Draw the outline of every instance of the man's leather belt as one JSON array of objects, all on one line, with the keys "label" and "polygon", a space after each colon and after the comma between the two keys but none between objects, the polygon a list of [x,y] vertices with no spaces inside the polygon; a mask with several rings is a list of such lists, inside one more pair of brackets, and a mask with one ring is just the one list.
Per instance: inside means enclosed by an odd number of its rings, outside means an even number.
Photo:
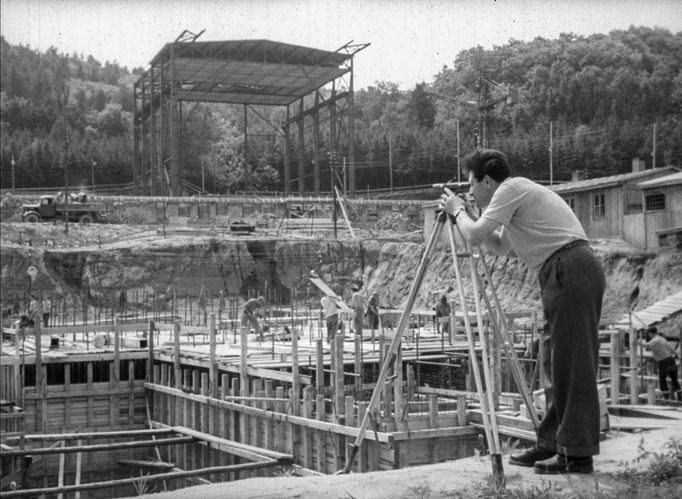
[{"label": "man's leather belt", "polygon": [[588,241],[580,239],[572,241],[559,248],[555,251],[547,258],[543,264],[543,266],[547,264],[550,260],[558,254],[564,251],[577,247],[582,246],[589,245]]}]

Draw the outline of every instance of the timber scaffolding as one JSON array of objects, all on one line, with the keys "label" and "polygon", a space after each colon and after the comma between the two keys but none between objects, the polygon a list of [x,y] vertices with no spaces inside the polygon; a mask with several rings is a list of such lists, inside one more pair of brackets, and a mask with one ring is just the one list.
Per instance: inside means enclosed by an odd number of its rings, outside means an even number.
[{"label": "timber scaffolding", "polygon": [[[299,473],[332,473],[344,467],[347,448],[357,436],[360,422],[400,311],[382,310],[384,333],[367,331],[364,339],[339,333],[331,346],[321,339],[321,321],[307,309],[290,309],[290,317],[277,317],[269,310],[271,328],[262,341],[252,335],[234,335],[229,321],[218,322],[212,313],[206,326],[184,325],[178,320],[163,322],[164,318],[135,323],[115,322],[8,330],[2,353],[2,398],[10,410],[2,414],[3,457],[4,489],[13,480],[22,488],[8,494],[20,495],[86,492],[91,496],[133,493],[142,482],[173,489],[209,480],[223,481],[273,472],[272,468],[291,463]],[[400,365],[384,388],[381,407],[353,468],[359,471],[381,470],[470,456],[478,442],[474,396],[468,377],[468,356],[462,334],[436,334],[426,311],[415,317],[395,364]],[[141,480],[139,472],[156,473]],[[24,456],[34,456],[31,463],[24,462]],[[165,431],[156,436],[148,430]]]},{"label": "timber scaffolding", "polygon": [[[141,490],[170,490],[190,485],[278,473],[317,474],[333,473],[344,468],[393,333],[390,317],[400,311],[383,311],[384,334],[363,337],[339,335],[327,346],[319,327],[289,318],[290,334],[273,331],[262,341],[242,331],[238,337],[220,333],[214,313],[210,314],[208,326],[181,325],[179,321],[100,324],[17,330],[2,352],[2,424],[3,496],[14,497],[44,494],[83,493],[90,497],[108,497],[134,494]],[[382,392],[382,398],[351,469],[360,472],[392,469],[471,456],[480,445],[479,436],[482,425],[478,399],[471,385],[468,345],[455,319],[449,335],[429,324],[427,311],[415,313],[393,365],[402,367],[391,372]],[[524,415],[520,395],[501,391],[502,383],[509,380],[507,361],[484,326],[477,333],[494,347],[495,391],[500,434],[531,441],[535,438],[531,422]],[[626,379],[630,369],[620,367],[620,335],[613,332],[600,357],[615,360],[619,368],[617,380]],[[608,363],[600,366],[602,386],[619,391],[614,400],[620,400],[620,386],[611,377],[614,367]],[[538,376],[537,361],[528,358],[525,370],[531,381]],[[535,328],[514,331],[516,340],[534,339]],[[12,481],[21,488],[7,491]]]}]

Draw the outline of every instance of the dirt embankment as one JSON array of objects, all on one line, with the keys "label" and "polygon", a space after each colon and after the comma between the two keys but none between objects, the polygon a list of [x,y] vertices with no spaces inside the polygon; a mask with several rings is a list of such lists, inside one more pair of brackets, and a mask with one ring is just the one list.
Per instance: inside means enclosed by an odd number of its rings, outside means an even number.
[{"label": "dirt embankment", "polygon": [[[156,227],[107,225],[71,226],[67,235],[62,224],[2,223],[2,293],[5,300],[13,292],[26,292],[28,287],[27,266],[33,265],[40,269],[32,290],[84,296],[93,300],[125,290],[155,291],[162,298],[174,291],[197,296],[201,285],[216,292],[223,288],[233,295],[267,292],[272,302],[288,303],[292,296],[316,301],[320,294],[306,279],[312,269],[341,293],[352,281],[363,280],[367,292],[378,291],[382,307],[400,307],[404,305],[424,248],[422,241],[398,242],[399,234],[394,234],[394,239],[354,241],[347,237],[335,240],[331,234],[321,235],[315,239],[278,237],[274,235],[237,237],[205,231],[164,233]],[[629,297],[635,288],[640,288],[635,310],[641,309],[682,289],[682,256],[681,252],[642,253],[619,241],[594,241],[593,246],[603,263],[607,278],[603,317],[607,323],[627,313]],[[486,256],[498,294],[506,311],[541,309],[536,274],[513,256]],[[440,291],[455,283],[455,275],[447,244],[440,243],[429,262],[414,308],[429,309],[434,306]],[[468,279],[464,279],[467,296],[473,298]]]}]

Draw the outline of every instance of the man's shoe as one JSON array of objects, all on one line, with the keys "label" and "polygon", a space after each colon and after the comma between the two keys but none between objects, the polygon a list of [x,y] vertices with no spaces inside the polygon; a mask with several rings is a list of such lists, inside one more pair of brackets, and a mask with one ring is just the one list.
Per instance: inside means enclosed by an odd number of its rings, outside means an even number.
[{"label": "man's shoe", "polygon": [[533,448],[527,449],[521,452],[511,454],[510,456],[509,463],[513,465],[528,467],[533,467],[536,461],[540,461],[548,459],[555,455],[555,452],[545,449],[534,447]]},{"label": "man's shoe", "polygon": [[579,457],[563,456],[558,454],[550,458],[535,462],[534,467],[535,473],[540,474],[584,473],[588,474],[593,472],[593,460],[591,456],[585,457]]}]

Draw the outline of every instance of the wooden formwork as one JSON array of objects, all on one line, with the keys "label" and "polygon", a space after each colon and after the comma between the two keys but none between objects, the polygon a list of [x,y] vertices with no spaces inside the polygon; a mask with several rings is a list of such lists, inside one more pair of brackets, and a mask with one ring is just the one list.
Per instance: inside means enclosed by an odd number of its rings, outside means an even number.
[{"label": "wooden formwork", "polygon": [[[152,419],[155,423],[172,427],[179,425],[216,435],[229,440],[293,455],[294,462],[304,468],[322,473],[332,473],[343,468],[347,450],[357,436],[367,402],[358,402],[351,396],[346,396],[340,413],[328,411],[332,401],[314,393],[313,387],[304,387],[301,398],[294,398],[292,389],[286,390],[281,386],[274,388],[272,380],[251,379],[253,397],[240,397],[239,379],[222,374],[218,397],[210,396],[208,376],[186,368],[183,379],[193,379],[193,386],[183,385],[180,389],[167,386],[171,365],[163,364],[154,368],[154,383],[147,383],[146,387],[153,395]],[[438,397],[429,398],[430,412],[400,416],[402,430],[390,430],[397,425],[393,418],[386,420],[377,414],[376,429],[368,432],[353,469],[357,471],[373,471],[399,468],[409,465],[431,463],[470,455],[478,430],[466,425],[465,396],[459,398],[460,410],[438,411]],[[206,463],[207,456],[203,455],[200,449],[186,449],[186,453],[166,457],[170,460]]]},{"label": "wooden formwork", "polygon": [[[209,356],[199,356],[182,353],[179,340],[186,329],[178,325],[156,324],[157,328],[173,329],[173,351],[155,350],[153,354],[153,379],[145,385],[151,395],[153,424],[172,427],[180,425],[253,446],[291,454],[296,464],[309,471],[332,473],[342,469],[349,449],[357,436],[368,403],[347,393],[362,394],[362,388],[373,389],[372,383],[358,383],[357,343],[353,353],[344,354],[342,336],[338,335],[329,353],[322,353],[322,340],[318,340],[313,376],[301,375],[296,340],[291,343],[291,362],[268,361],[266,357],[250,356],[247,343],[242,343],[239,356],[230,360],[215,355],[215,330],[207,332]],[[409,368],[407,382],[403,377],[403,363],[399,353],[394,375],[386,388],[382,409],[375,414],[375,423],[354,463],[355,471],[384,470],[457,458],[472,452],[478,430],[467,425],[465,395],[460,395],[456,401],[440,400],[436,395],[423,397],[424,402],[416,404],[413,369]],[[166,458],[191,466],[210,458],[194,448]],[[352,373],[343,370],[346,363],[356,365]],[[383,360],[381,347],[375,361]]]},{"label": "wooden formwork", "polygon": [[[108,431],[125,430],[138,431],[148,427],[208,435],[204,441],[162,446],[153,457],[141,450],[99,451],[80,457],[78,475],[83,481],[122,480],[129,471],[118,463],[153,459],[160,463],[173,463],[176,470],[187,472],[219,468],[211,479],[228,480],[273,473],[272,466],[246,466],[254,450],[290,455],[298,473],[333,473],[343,468],[367,408],[365,395],[374,388],[368,368],[384,361],[387,344],[383,335],[362,359],[362,345],[359,336],[349,347],[341,334],[323,350],[323,340],[313,340],[299,348],[296,334],[289,342],[269,345],[247,342],[244,332],[236,343],[220,345],[213,315],[208,327],[182,326],[178,323],[142,323],[50,328],[42,334],[82,340],[86,350],[59,351],[2,357],[3,395],[22,401],[25,414],[22,432]],[[351,469],[359,472],[392,469],[471,456],[480,430],[471,425],[467,403],[473,394],[448,390],[429,392],[419,385],[419,360],[428,351],[438,352],[444,341],[441,336],[431,344],[415,342],[416,351],[398,351],[391,377]],[[60,458],[57,454],[44,457],[39,469],[43,488],[57,485],[72,486],[76,478],[74,455]],[[200,476],[169,478],[166,485],[170,489],[207,481]],[[93,335],[108,334],[112,343],[103,348],[94,348]],[[138,339],[136,348],[122,348],[131,341],[125,334]],[[41,344],[39,326],[33,344]]]},{"label": "wooden formwork", "polygon": [[[133,431],[147,428],[146,401],[144,386],[148,357],[147,350],[122,348],[124,338],[138,338],[140,332],[148,331],[149,323],[142,324],[77,326],[58,328],[41,328],[39,323],[34,329],[15,331],[15,345],[5,344],[0,362],[2,373],[1,398],[11,401],[21,418],[3,418],[2,437],[3,445],[14,437],[23,437],[28,434],[48,435],[69,432],[87,432]],[[119,478],[125,474],[116,464],[120,458],[136,459],[143,457],[143,452],[138,449],[105,450],[79,455],[51,454],[32,459],[29,480],[35,485],[45,487],[80,481],[86,482]],[[99,443],[108,445],[113,441],[109,438],[92,436],[81,439],[83,444]],[[113,343],[101,348],[95,347],[94,337],[109,334]],[[69,348],[54,347],[53,343],[69,343]],[[41,444],[50,445],[49,437]],[[3,447],[3,456],[10,452]]]}]

